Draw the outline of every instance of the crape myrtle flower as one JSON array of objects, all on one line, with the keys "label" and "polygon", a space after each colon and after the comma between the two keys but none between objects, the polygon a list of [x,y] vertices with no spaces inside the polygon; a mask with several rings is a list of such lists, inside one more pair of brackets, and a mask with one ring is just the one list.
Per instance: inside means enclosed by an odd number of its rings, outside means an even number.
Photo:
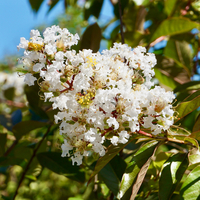
[{"label": "crape myrtle flower", "polygon": [[157,62],[154,54],[146,52],[145,48],[140,46],[133,49],[125,44],[117,43],[109,50],[105,50],[101,53],[92,53],[92,50],[82,50],[77,53],[70,47],[78,43],[79,35],[73,35],[66,29],[62,29],[57,26],[53,26],[44,30],[43,38],[37,30],[31,30],[31,41],[21,38],[18,48],[25,48],[24,55],[21,60],[27,71],[24,81],[29,85],[33,85],[37,79],[35,75],[38,74],[40,78],[40,92],[43,93],[45,101],[52,102],[52,108],[60,110],[55,116],[55,123],[60,123],[60,133],[64,138],[64,144],[61,145],[62,151],[61,157],[70,156],[73,164],[81,165],[84,156],[88,156],[90,151],[93,151],[101,156],[105,156],[106,150],[104,144],[105,140],[114,145],[123,144],[127,143],[130,137],[142,130],[154,135],[163,134],[173,125],[174,120],[173,116],[174,112],[171,104],[175,97],[172,92],[167,92],[162,88],[154,85],[151,80],[154,75],[153,68]]}]

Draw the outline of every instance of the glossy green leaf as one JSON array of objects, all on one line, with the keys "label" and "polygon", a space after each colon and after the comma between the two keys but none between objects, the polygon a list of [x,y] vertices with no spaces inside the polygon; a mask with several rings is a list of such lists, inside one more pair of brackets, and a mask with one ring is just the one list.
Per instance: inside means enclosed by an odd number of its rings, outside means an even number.
[{"label": "glossy green leaf", "polygon": [[156,30],[153,35],[151,39],[151,42],[155,40],[156,39],[161,36],[174,35],[190,31],[191,30],[194,28],[198,28],[198,23],[191,21],[187,18],[181,17],[174,17],[172,18],[171,18],[164,20]]},{"label": "glossy green leaf", "polygon": [[185,172],[189,164],[187,156],[187,154],[183,154],[180,153],[176,154],[171,157],[164,163],[159,182],[159,199],[162,200],[169,200],[172,195],[174,192],[177,186],[181,180],[183,175]]},{"label": "glossy green leaf", "polygon": [[15,87],[11,87],[3,91],[4,97],[9,100],[13,101],[15,94]]},{"label": "glossy green leaf", "polygon": [[101,35],[101,30],[98,24],[96,23],[94,24],[89,26],[85,31],[81,39],[81,43],[80,47],[81,51],[83,49],[90,49],[94,51],[92,52],[96,52],[98,51],[100,47]]},{"label": "glossy green leaf", "polygon": [[[180,120],[182,118],[198,108],[200,105],[200,98],[199,91],[193,94],[185,100],[188,100],[186,101],[185,101],[179,104],[176,108],[176,110],[178,114],[178,119],[176,121]],[[199,96],[196,96],[197,95]]]},{"label": "glossy green leaf", "polygon": [[176,5],[177,0],[165,0],[164,3],[165,6],[164,9],[167,15],[170,16],[174,10]]},{"label": "glossy green leaf", "polygon": [[36,129],[39,128],[46,126],[48,123],[36,121],[29,120],[31,121],[23,121],[15,125],[12,130],[15,136],[18,140],[22,138],[21,137],[27,134],[31,131]]},{"label": "glossy green leaf", "polygon": [[195,132],[200,131],[200,114],[199,114],[193,127],[192,133],[193,132]]},{"label": "glossy green leaf", "polygon": [[[130,163],[129,163],[123,176],[122,179],[120,187],[120,190],[118,194],[118,198],[123,200],[128,199],[130,199],[132,188],[132,187],[136,181],[136,183],[141,182],[138,180],[137,182],[137,177],[139,172],[143,173],[143,168],[145,172],[145,170],[149,163],[149,161],[148,161],[153,155],[158,144],[158,141],[154,141],[154,140],[145,144],[134,154],[132,159]],[[144,169],[143,167],[144,165]]]},{"label": "glossy green leaf", "polygon": [[105,155],[104,156],[99,158],[99,160],[98,160],[93,173],[92,173],[88,182],[89,183],[96,174],[100,172],[101,168],[102,170],[105,165],[106,167],[106,164],[110,162],[121,150],[123,150],[124,147],[134,140],[136,136],[132,138],[125,144],[120,144],[116,146],[112,145],[109,146]]},{"label": "glossy green leaf", "polygon": [[5,152],[5,147],[7,140],[7,134],[0,133],[0,156],[2,156]]},{"label": "glossy green leaf", "polygon": [[200,166],[198,166],[192,170],[184,181],[180,191],[180,199],[183,200],[197,200],[200,195],[200,189],[199,191],[200,185],[200,175],[199,177],[200,171]]},{"label": "glossy green leaf", "polygon": [[126,168],[126,164],[124,160],[119,156],[116,156],[99,172],[100,177],[111,191],[115,194],[113,195],[117,195],[117,194],[119,190],[120,182],[123,174]]},{"label": "glossy green leaf", "polygon": [[65,157],[61,157],[61,153],[55,152],[45,152],[37,154],[37,158],[39,162],[42,166],[47,168],[52,171],[58,174],[64,175],[70,179],[81,182],[84,182],[85,180],[85,176],[84,172],[82,172],[78,166],[73,166],[71,161],[69,158]]},{"label": "glossy green leaf", "polygon": [[178,86],[174,89],[174,91],[175,93],[180,92],[184,90],[199,90],[200,88],[200,81],[191,81],[186,83],[185,83]]},{"label": "glossy green leaf", "polygon": [[29,2],[31,6],[33,11],[37,13],[40,7],[44,0],[29,0]]},{"label": "glossy green leaf", "polygon": [[167,75],[162,73],[159,69],[155,68],[154,70],[155,72],[155,76],[161,84],[165,85],[172,89],[176,88],[179,84],[173,79],[174,78],[169,75],[168,77]]},{"label": "glossy green leaf", "polygon": [[118,195],[117,194],[119,190],[120,181],[117,176],[115,172],[113,167],[112,167],[110,163],[108,163],[99,173],[100,177],[111,191],[112,191],[114,195]]},{"label": "glossy green leaf", "polygon": [[191,76],[191,67],[192,59],[191,48],[189,47],[189,43],[188,43],[185,41],[178,41],[172,40],[170,39],[167,43],[167,44],[164,50],[164,55],[169,58],[172,58],[177,64],[181,66],[186,70],[189,77]]}]

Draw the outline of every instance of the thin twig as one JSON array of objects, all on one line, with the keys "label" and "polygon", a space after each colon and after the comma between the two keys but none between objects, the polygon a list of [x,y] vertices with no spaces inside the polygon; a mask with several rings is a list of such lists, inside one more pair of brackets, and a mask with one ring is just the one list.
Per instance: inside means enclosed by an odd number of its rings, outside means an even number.
[{"label": "thin twig", "polygon": [[37,152],[42,143],[48,134],[51,128],[52,124],[48,127],[48,128],[46,132],[43,137],[38,144],[38,145],[33,152],[33,153],[23,173],[20,179],[16,190],[14,195],[13,200],[14,200],[18,193],[18,190],[27,172],[32,161],[36,155]]},{"label": "thin twig", "polygon": [[122,1],[118,0],[119,9],[120,21],[120,25],[121,35],[121,39],[123,45],[125,43],[124,40],[123,25],[122,17],[122,13],[121,2]]},{"label": "thin twig", "polygon": [[7,150],[4,154],[5,157],[8,156],[8,155],[17,144],[18,142],[18,140],[15,140],[13,143]]}]

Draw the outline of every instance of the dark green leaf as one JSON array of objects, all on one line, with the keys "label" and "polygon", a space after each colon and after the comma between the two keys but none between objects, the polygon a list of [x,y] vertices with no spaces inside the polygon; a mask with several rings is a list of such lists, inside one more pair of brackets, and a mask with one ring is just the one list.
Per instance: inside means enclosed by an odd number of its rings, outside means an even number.
[{"label": "dark green leaf", "polygon": [[0,156],[2,156],[5,152],[5,147],[7,139],[7,134],[0,133]]},{"label": "dark green leaf", "polygon": [[171,18],[164,20],[156,30],[153,35],[151,39],[151,42],[155,40],[156,39],[161,36],[174,35],[190,31],[191,30],[194,28],[198,28],[198,23],[191,21],[187,18],[179,17],[174,17],[172,18]]},{"label": "dark green leaf", "polygon": [[103,0],[90,0],[85,3],[85,7],[84,16],[85,20],[89,20],[87,19],[91,16],[90,15],[96,16],[94,17],[98,18],[103,4]]},{"label": "dark green leaf", "polygon": [[192,133],[193,132],[195,132],[200,131],[200,114],[199,114],[193,127]]},{"label": "dark green leaf", "polygon": [[117,194],[119,190],[120,181],[117,176],[113,168],[110,164],[109,162],[99,173],[100,177],[111,191],[115,194],[113,195],[117,195]]},{"label": "dark green leaf", "polygon": [[94,51],[92,52],[97,52],[99,50],[101,38],[101,30],[97,23],[94,24],[89,26],[85,31],[81,39],[81,43],[80,47],[81,51],[83,49],[90,49]]},{"label": "dark green leaf", "polygon": [[181,200],[197,200],[200,195],[200,189],[199,191],[200,185],[200,175],[199,177],[200,171],[200,166],[197,166],[197,167],[193,169],[184,181],[180,191]]},{"label": "dark green leaf", "polygon": [[55,152],[42,152],[44,153],[39,153],[37,156],[38,160],[42,166],[47,168],[52,171],[58,174],[64,175],[70,179],[75,180],[80,182],[84,182],[85,180],[85,176],[84,172],[82,172],[78,166],[73,166],[71,161],[69,158],[65,157],[61,157],[61,153]]},{"label": "dark green leaf", "polygon": [[98,160],[96,165],[94,171],[90,177],[89,181],[87,182],[90,182],[95,175],[108,163],[121,151],[124,147],[134,140],[136,136],[132,138],[125,144],[120,144],[116,146],[111,145],[109,146],[105,155],[105,156],[99,158],[99,160]]},{"label": "dark green leaf", "polygon": [[13,101],[15,94],[15,87],[11,87],[3,91],[4,97],[9,100]]},{"label": "dark green leaf", "polygon": [[[119,190],[118,198],[123,200],[128,199],[130,199],[132,186],[136,181],[137,179],[138,173],[141,171],[142,174],[143,168],[145,173],[146,167],[149,164],[149,161],[148,161],[153,155],[158,144],[158,141],[153,140],[145,144],[134,154],[132,159],[130,163],[129,163],[123,176],[122,179],[120,187],[120,192]],[[139,183],[141,181],[138,179],[137,183]],[[144,169],[143,167],[144,165]],[[142,172],[141,170],[142,168]]]},{"label": "dark green leaf", "polygon": [[47,123],[43,122],[35,121],[31,121],[32,120],[28,121],[23,121],[15,125],[12,130],[15,136],[18,140],[23,136],[26,134],[27,134],[31,131],[36,129],[39,128],[43,127],[47,125]]},{"label": "dark green leaf", "polygon": [[196,90],[200,89],[200,81],[191,81],[186,83],[185,83],[178,86],[174,89],[174,91],[175,93],[180,92],[184,90]]},{"label": "dark green leaf", "polygon": [[25,161],[25,160],[21,158],[10,157],[6,156],[8,157],[0,157],[0,166],[4,166],[15,165],[21,165],[26,162]]},{"label": "dark green leaf", "polygon": [[56,5],[59,1],[60,0],[52,0],[51,3],[51,4],[47,13],[49,13]]},{"label": "dark green leaf", "polygon": [[31,6],[33,11],[37,13],[37,12],[39,9],[44,0],[29,0],[29,2]]},{"label": "dark green leaf", "polygon": [[172,195],[174,192],[177,186],[181,180],[183,175],[185,172],[189,164],[187,156],[187,154],[183,154],[179,153],[175,155],[174,155],[171,157],[164,163],[159,182],[159,199],[162,200],[169,200]]}]

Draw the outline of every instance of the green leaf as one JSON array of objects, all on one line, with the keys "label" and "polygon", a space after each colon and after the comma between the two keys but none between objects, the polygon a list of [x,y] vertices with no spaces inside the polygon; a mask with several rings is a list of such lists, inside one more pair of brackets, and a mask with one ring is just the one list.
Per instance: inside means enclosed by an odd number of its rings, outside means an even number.
[{"label": "green leaf", "polygon": [[160,200],[169,200],[172,195],[174,192],[177,186],[181,180],[183,175],[185,172],[189,164],[187,156],[187,154],[183,154],[180,153],[176,154],[171,157],[164,163],[159,182],[159,194]]},{"label": "green leaf", "polygon": [[83,49],[89,49],[93,50],[94,53],[98,51],[100,47],[101,35],[101,30],[98,24],[96,23],[94,24],[89,26],[85,31],[81,39],[81,43],[80,47],[81,51]]},{"label": "green leaf", "polygon": [[89,184],[90,182],[95,175],[100,172],[101,169],[115,157],[124,147],[134,140],[136,136],[135,136],[133,137],[125,144],[120,144],[116,146],[112,145],[109,146],[105,155],[104,156],[99,158],[99,160],[98,160],[93,173],[92,173],[88,182]]},{"label": "green leaf", "polygon": [[193,132],[195,132],[200,131],[200,114],[199,114],[193,127],[192,133]]},{"label": "green leaf", "polygon": [[56,5],[59,1],[60,0],[55,0],[51,1],[51,4],[47,13],[48,14]]},{"label": "green leaf", "polygon": [[36,13],[37,13],[40,7],[44,0],[29,0],[30,6],[31,4],[32,10]]},{"label": "green leaf", "polygon": [[7,134],[0,133],[0,156],[2,156],[5,152],[5,147],[7,140]]},{"label": "green leaf", "polygon": [[[134,154],[132,159],[130,163],[129,163],[123,176],[122,179],[120,187],[120,190],[118,194],[118,198],[123,200],[126,199],[130,199],[132,186],[135,183],[141,183],[140,177],[137,181],[138,172],[139,173],[140,171],[142,175],[144,170],[145,173],[142,177],[143,178],[145,174],[146,172],[146,168],[149,164],[150,161],[148,161],[153,155],[158,144],[158,141],[153,140],[145,144]],[[138,188],[136,185],[135,188],[136,186],[138,190]]]},{"label": "green leaf", "polygon": [[117,194],[119,190],[120,181],[117,176],[113,168],[110,164],[109,162],[99,173],[100,177],[111,191],[112,191],[114,195],[118,195]]},{"label": "green leaf", "polygon": [[173,79],[174,78],[169,75],[166,75],[162,73],[159,69],[155,68],[154,70],[155,72],[155,76],[161,84],[165,85],[171,88],[172,89],[176,88],[179,84]]},{"label": "green leaf", "polygon": [[3,91],[4,97],[9,100],[13,101],[15,94],[15,87],[11,87]]},{"label": "green leaf", "polygon": [[185,101],[179,104],[176,108],[177,114],[178,112],[178,117],[176,121],[174,122],[176,122],[190,113],[195,110],[200,106],[200,95],[199,93],[200,91],[196,91],[198,92],[193,93],[191,96],[186,99],[188,101]]},{"label": "green leaf", "polygon": [[185,83],[178,86],[174,89],[174,93],[180,92],[186,90],[196,90],[200,89],[200,81],[192,81]]},{"label": "green leaf", "polygon": [[164,3],[165,7],[164,8],[165,12],[169,17],[171,15],[174,10],[177,0],[165,0]]},{"label": "green leaf", "polygon": [[191,67],[192,59],[191,48],[189,47],[189,43],[188,43],[185,41],[177,41],[170,39],[167,43],[167,44],[164,50],[164,55],[169,58],[172,58],[178,65],[182,67],[186,70],[189,77],[191,76]]},{"label": "green leaf", "polygon": [[85,8],[84,15],[85,20],[89,20],[88,19],[90,16],[91,15],[95,16],[98,20],[98,18],[103,4],[103,0],[89,0],[91,1],[87,1],[85,4]]},{"label": "green leaf", "polygon": [[47,168],[52,171],[58,174],[64,175],[70,179],[81,182],[84,182],[85,180],[85,176],[84,172],[82,172],[78,166],[73,166],[71,161],[69,158],[65,157],[61,157],[61,153],[55,152],[45,152],[37,154],[37,158],[39,162],[42,166]]},{"label": "green leaf", "polygon": [[200,189],[199,191],[200,185],[200,175],[199,177],[200,171],[200,166],[198,166],[192,170],[184,181],[180,191],[181,200],[197,200],[200,194]]},{"label": "green leaf", "polygon": [[20,158],[16,158],[12,156],[10,157],[11,156],[7,156],[5,157],[0,157],[0,166],[4,166],[17,165],[21,166],[25,161],[24,159]]},{"label": "green leaf", "polygon": [[14,126],[12,130],[14,134],[17,139],[17,140],[21,139],[21,137],[27,134],[31,131],[36,129],[39,128],[46,126],[48,123],[36,121],[29,120],[31,121],[22,121]]},{"label": "green leaf", "polygon": [[156,30],[153,35],[151,39],[151,42],[155,40],[156,39],[161,36],[174,35],[190,31],[191,30],[194,28],[198,28],[199,24],[195,22],[191,21],[187,18],[179,17],[175,17],[171,18],[164,20]]},{"label": "green leaf", "polygon": [[124,160],[119,156],[116,156],[99,172],[99,174],[101,178],[107,186],[114,194],[114,195],[118,195],[117,194],[119,190],[119,187],[122,176],[126,168],[126,164]]}]

